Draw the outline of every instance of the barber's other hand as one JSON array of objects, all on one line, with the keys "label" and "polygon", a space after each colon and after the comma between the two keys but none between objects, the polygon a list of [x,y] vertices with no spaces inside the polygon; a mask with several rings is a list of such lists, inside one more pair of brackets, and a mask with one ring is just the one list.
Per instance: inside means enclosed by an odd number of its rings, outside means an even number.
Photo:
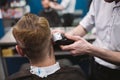
[{"label": "barber's other hand", "polygon": [[61,46],[62,50],[70,51],[73,55],[81,55],[86,54],[90,52],[90,47],[91,49],[93,45],[88,42],[84,39],[79,36],[75,36],[67,34],[64,35],[67,37],[67,38],[72,40],[75,41],[73,44],[67,45],[63,45]]}]

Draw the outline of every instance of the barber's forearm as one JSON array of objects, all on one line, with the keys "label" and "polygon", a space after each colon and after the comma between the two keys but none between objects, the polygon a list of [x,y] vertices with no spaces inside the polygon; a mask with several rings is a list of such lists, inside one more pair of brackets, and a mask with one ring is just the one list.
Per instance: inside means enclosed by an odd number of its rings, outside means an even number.
[{"label": "barber's forearm", "polygon": [[92,46],[89,51],[89,54],[103,59],[111,63],[118,65],[120,65],[120,52],[117,52],[109,50],[96,47]]},{"label": "barber's forearm", "polygon": [[73,35],[78,36],[79,36],[83,37],[87,32],[86,31],[81,25],[78,25],[77,27],[72,30],[66,33]]}]

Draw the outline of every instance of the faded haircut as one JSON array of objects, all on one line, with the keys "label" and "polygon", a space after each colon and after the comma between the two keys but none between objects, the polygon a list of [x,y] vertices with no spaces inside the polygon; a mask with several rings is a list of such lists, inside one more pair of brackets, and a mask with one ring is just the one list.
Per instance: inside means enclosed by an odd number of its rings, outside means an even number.
[{"label": "faded haircut", "polygon": [[50,40],[51,33],[50,30],[49,24],[47,20],[43,17],[40,17],[33,14],[28,13],[24,15],[16,24],[13,29],[13,34],[18,44],[21,48],[24,53],[28,58],[33,59],[41,58],[45,56],[47,55],[42,53],[45,51],[44,50],[47,48],[49,48]]}]

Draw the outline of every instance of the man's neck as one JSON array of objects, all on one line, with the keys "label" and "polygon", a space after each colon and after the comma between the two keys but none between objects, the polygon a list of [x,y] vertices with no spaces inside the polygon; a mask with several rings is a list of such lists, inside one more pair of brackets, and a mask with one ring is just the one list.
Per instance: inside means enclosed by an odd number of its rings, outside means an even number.
[{"label": "man's neck", "polygon": [[50,59],[50,58],[47,59],[43,61],[39,61],[38,63],[32,63],[31,61],[31,66],[44,67],[50,66],[55,64],[56,63],[55,58]]},{"label": "man's neck", "polygon": [[30,61],[31,66],[44,67],[50,66],[55,64],[56,63],[55,56],[53,50],[52,48],[50,52],[48,52],[48,55],[42,60]]}]

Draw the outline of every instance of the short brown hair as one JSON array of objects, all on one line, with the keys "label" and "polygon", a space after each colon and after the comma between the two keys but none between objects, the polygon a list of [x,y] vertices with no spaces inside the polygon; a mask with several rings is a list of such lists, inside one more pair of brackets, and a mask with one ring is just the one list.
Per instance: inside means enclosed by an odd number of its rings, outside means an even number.
[{"label": "short brown hair", "polygon": [[25,15],[16,23],[16,24],[13,29],[13,34],[18,44],[21,48],[26,56],[31,59],[40,58],[40,56],[42,57],[46,54],[42,54],[46,47],[47,48],[48,48],[50,40],[50,29],[48,21],[44,18],[43,17],[39,17],[35,15],[29,13]]}]

